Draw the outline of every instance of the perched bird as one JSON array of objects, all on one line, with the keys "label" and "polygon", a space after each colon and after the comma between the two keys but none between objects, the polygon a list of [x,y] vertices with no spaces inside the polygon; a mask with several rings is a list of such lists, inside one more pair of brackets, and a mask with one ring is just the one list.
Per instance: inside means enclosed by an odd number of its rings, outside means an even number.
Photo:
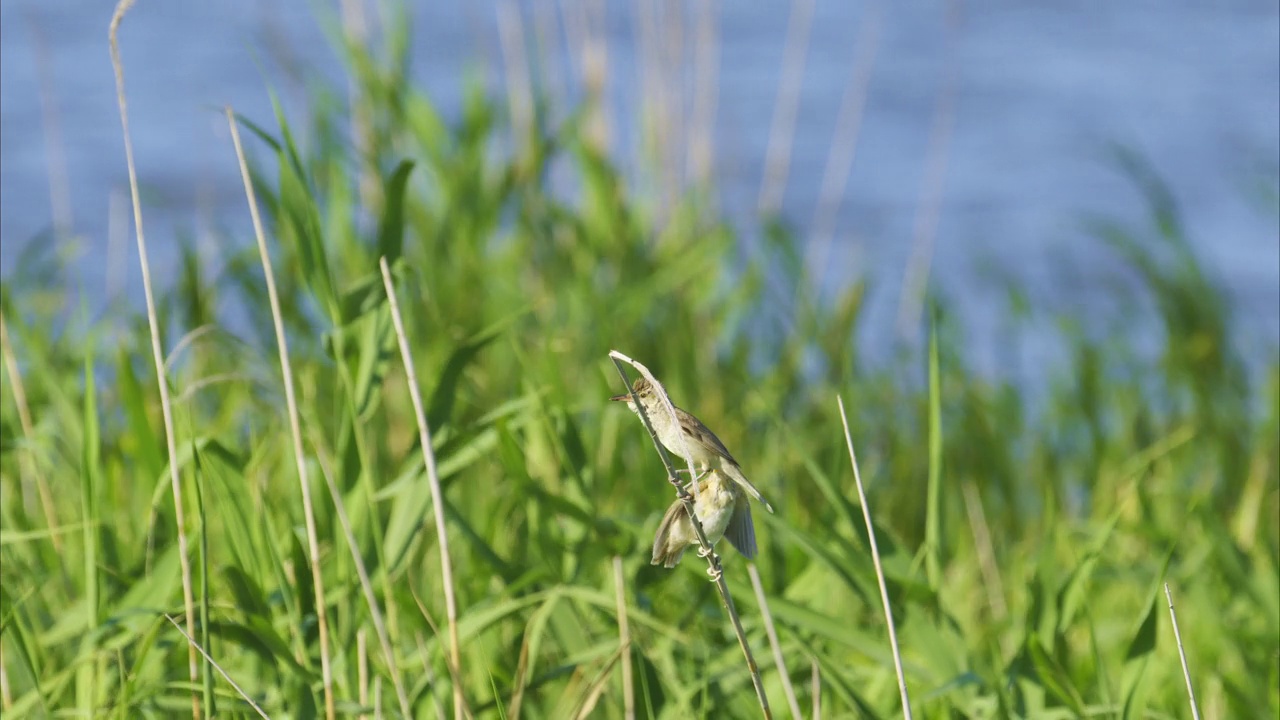
[{"label": "perched bird", "polygon": [[[663,405],[656,391],[645,377],[640,377],[634,382],[633,391],[639,399],[663,446],[670,452],[690,462],[700,471],[718,469],[764,506],[772,514],[773,509],[751,482],[746,478],[739,465],[716,435],[693,415],[677,407],[675,411],[677,422],[673,423],[670,415]],[[639,413],[629,393],[611,397],[611,401],[624,401],[633,412]]]},{"label": "perched bird", "polygon": [[[694,508],[709,543],[713,545],[724,536],[743,555],[750,559],[756,555],[757,549],[749,502],[745,494],[733,481],[728,480],[718,471],[713,470],[699,482],[694,494]],[[667,510],[658,528],[653,547],[651,564],[672,568],[676,566],[687,548],[698,544],[697,537],[683,502],[677,499]]]},{"label": "perched bird", "polygon": [[[747,494],[763,504],[770,513],[774,510],[757,489],[744,475],[740,466],[716,435],[693,415],[676,406],[674,422],[655,389],[645,377],[639,377],[632,387],[663,446],[672,453],[690,462],[700,473],[694,480],[695,511],[712,545],[724,535],[746,557],[753,558],[757,550]],[[678,499],[667,511],[659,527],[654,546],[652,563],[674,568],[688,545],[698,543],[684,505]],[[639,412],[630,394],[614,396],[610,400],[626,402],[633,412]]]}]

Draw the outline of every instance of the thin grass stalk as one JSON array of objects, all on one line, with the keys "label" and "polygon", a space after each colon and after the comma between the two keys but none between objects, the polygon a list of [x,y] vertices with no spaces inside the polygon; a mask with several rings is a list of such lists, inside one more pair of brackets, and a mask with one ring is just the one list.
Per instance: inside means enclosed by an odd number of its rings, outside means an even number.
[{"label": "thin grass stalk", "polygon": [[404,328],[392,279],[386,258],[382,257],[379,262],[395,329],[405,368],[408,387],[416,418],[432,499],[438,542],[440,548],[442,584],[444,589],[450,649],[450,665],[454,672],[453,695],[455,720],[462,720],[464,701],[461,683],[460,649],[457,622],[457,607],[442,496],[431,437],[420,393],[411,351]]},{"label": "thin grass stalk", "polygon": [[12,707],[13,703],[12,695],[7,673],[4,654],[4,644],[0,642],[0,708],[7,712]]},{"label": "thin grass stalk", "polygon": [[324,586],[321,569],[319,544],[312,498],[286,338],[273,270],[258,209],[233,110],[229,105],[225,111],[241,173],[264,274],[279,354],[295,462],[302,497],[317,615],[326,719],[334,720],[336,713],[331,662],[329,651],[329,633]]},{"label": "thin grass stalk", "polygon": [[[371,105],[354,71],[348,78],[348,100],[351,111],[351,137],[359,165],[358,190],[364,209],[375,214],[379,212],[383,202],[379,179],[372,161],[373,127]],[[340,0],[340,11],[342,30],[349,52],[368,48],[368,32],[362,0]]]},{"label": "thin grass stalk", "polygon": [[[662,105],[665,96],[660,92],[661,76],[657,39],[656,0],[633,0],[633,34],[638,36],[635,42],[639,49],[639,57],[635,64],[639,76],[640,94],[639,113],[639,139],[636,146],[636,166],[642,178],[654,179],[648,172],[652,167],[651,159],[661,157],[656,151],[663,146],[661,119],[666,112]],[[655,215],[661,215],[660,207]]]},{"label": "thin grass stalk", "polygon": [[513,720],[520,720],[524,696],[527,689],[527,681],[529,662],[529,647],[531,640],[530,634],[526,632],[522,640],[513,684],[514,689],[508,707],[508,716]]},{"label": "thin grass stalk", "polygon": [[[438,625],[434,620],[415,588],[416,584],[411,583],[410,592],[421,615],[439,643],[441,633]],[[429,684],[434,685],[435,681],[430,662],[430,658],[420,632],[416,637],[423,660],[423,669]],[[453,684],[459,688],[462,684],[458,669],[446,661],[446,667],[450,674]],[[443,718],[445,714],[443,709],[433,692],[431,696],[437,710],[437,717]],[[463,696],[464,703],[462,707],[464,716],[469,720],[474,717]],[[512,719],[516,718],[516,714],[512,713]]]},{"label": "thin grass stalk", "polygon": [[928,471],[926,493],[925,534],[925,550],[924,555],[926,575],[933,592],[940,592],[942,581],[941,558],[941,483],[943,436],[941,417],[941,387],[939,354],[937,336],[937,322],[931,328],[928,355],[928,417],[927,427]]},{"label": "thin grass stalk", "polygon": [[39,22],[32,17],[29,21],[33,51],[38,80],[38,91],[47,160],[50,198],[54,235],[59,241],[69,238],[73,231],[73,208],[65,148],[57,102],[54,90],[55,85],[48,41]]},{"label": "thin grass stalk", "polygon": [[980,495],[973,480],[966,479],[961,485],[964,503],[974,541],[988,599],[993,619],[1002,620],[1008,615],[1001,575],[996,560],[988,524]]},{"label": "thin grass stalk", "polygon": [[659,157],[663,158],[661,171],[664,177],[661,188],[664,195],[663,208],[674,209],[681,192],[685,138],[681,131],[686,120],[685,106],[684,17],[684,3],[663,3],[663,27],[661,35],[664,41],[660,51],[660,62],[662,69],[661,91],[666,97],[662,119],[664,141]]},{"label": "thin grass stalk", "polygon": [[185,350],[194,344],[196,340],[219,329],[217,325],[211,324],[205,324],[188,332],[174,344],[165,360],[165,373],[170,372]]},{"label": "thin grass stalk", "polygon": [[[672,460],[660,441],[643,405],[639,400],[620,362],[625,362],[631,365],[652,384],[665,410],[670,415],[673,422],[678,422],[674,407],[663,386],[644,365],[615,350],[611,350],[609,355],[630,395],[642,422],[646,428],[667,472],[669,482],[676,488],[677,494],[689,517],[701,550],[709,565],[709,571],[716,584],[745,658],[763,715],[768,720],[772,715],[757,663],[754,658],[723,574],[720,558],[707,538],[695,510],[692,496],[680,482]],[[680,434],[685,458],[691,457],[687,444],[687,438]],[[691,461],[686,461],[691,479],[697,476]]]},{"label": "thin grass stalk", "polygon": [[1231,524],[1232,533],[1240,547],[1251,547],[1255,541],[1259,520],[1267,517],[1263,497],[1268,484],[1268,458],[1263,451],[1254,454],[1250,464],[1246,480],[1237,505],[1238,510]]},{"label": "thin grass stalk", "polygon": [[[342,495],[331,473],[322,461],[320,469],[330,493],[340,525],[344,533],[379,642],[393,685],[401,711],[406,719],[412,715],[409,699],[400,674],[380,607],[342,499]],[[367,668],[362,659],[358,672],[363,676]],[[362,689],[367,683],[367,678],[360,681]],[[313,437],[313,446],[317,444]]]},{"label": "thin grass stalk", "polygon": [[500,0],[496,5],[497,18],[512,127],[512,151],[518,153],[528,140],[533,122],[534,102],[524,40],[524,30],[520,7],[512,0]]},{"label": "thin grass stalk", "polygon": [[193,637],[188,634],[172,616],[165,614],[164,616],[183,636],[192,650],[199,653],[227,682],[246,703],[256,711],[259,716],[269,720],[269,716],[265,712],[241,687],[229,674],[226,670],[219,665]]},{"label": "thin grass stalk", "polygon": [[234,381],[249,383],[253,382],[254,377],[246,373],[232,372],[234,373],[217,373],[209,375],[187,385],[180,394],[173,398],[173,403],[177,406],[181,406],[207,387]]},{"label": "thin grass stalk", "polygon": [[955,59],[957,21],[952,17],[948,23],[947,39],[944,52],[945,75],[938,95],[928,140],[923,178],[913,231],[912,251],[906,267],[898,305],[897,330],[899,337],[903,339],[910,337],[912,329],[919,319],[929,278],[949,159],[959,77],[959,63]]},{"label": "thin grass stalk", "polygon": [[834,237],[841,203],[856,156],[861,124],[879,45],[879,38],[884,14],[882,1],[874,0],[869,6],[855,38],[855,55],[836,120],[836,128],[821,182],[813,222],[812,267],[816,269],[817,274],[813,282],[814,287],[821,288],[825,277],[830,250]]},{"label": "thin grass stalk", "polygon": [[[200,593],[200,617],[201,647],[211,648],[209,569],[209,548],[208,525],[204,492],[204,479],[195,445],[191,442],[192,456],[196,462],[193,483],[199,527],[198,537],[200,556],[199,571]],[[217,717],[218,711],[213,692],[213,677],[210,671],[212,663],[210,658],[206,653],[201,675],[204,706],[208,711],[210,717]]]},{"label": "thin grass stalk", "polygon": [[95,376],[93,358],[90,353],[84,360],[83,437],[81,443],[80,490],[83,543],[84,591],[84,602],[87,612],[83,613],[85,629],[79,644],[79,651],[88,661],[79,664],[74,673],[75,700],[78,712],[91,715],[98,704],[102,661],[101,640],[96,631],[104,621],[99,558],[103,556],[97,526],[100,516],[102,482],[101,473],[101,441],[96,402]]},{"label": "thin grass stalk", "polygon": [[624,713],[625,720],[635,720],[635,706],[631,654],[631,637],[626,607],[625,581],[623,571],[622,557],[615,555],[612,561],[617,609],[623,687]]},{"label": "thin grass stalk", "polygon": [[821,683],[820,668],[816,658],[811,657],[811,684],[812,714],[812,720],[821,720]]},{"label": "thin grass stalk", "polygon": [[604,0],[588,0],[584,4],[584,30],[582,56],[582,78],[590,99],[591,109],[587,127],[587,136],[599,152],[607,155],[611,143],[612,123],[607,93],[609,67],[608,62],[607,9]]},{"label": "thin grass stalk", "polygon": [[610,657],[605,665],[587,687],[586,692],[581,705],[573,716],[573,720],[585,720],[590,717],[604,691],[613,667],[618,661],[623,650],[620,646]]},{"label": "thin grass stalk", "polygon": [[[24,469],[22,486],[23,506],[30,506],[31,491],[29,478],[33,479],[37,496],[48,527],[52,530],[59,527],[52,494],[35,455],[35,438],[34,427],[21,376],[9,337],[4,317],[0,313],[0,350],[9,382],[8,386],[13,397],[27,451],[20,453],[21,462]],[[60,533],[50,532],[50,539],[57,554],[61,555],[63,548]]]},{"label": "thin grass stalk", "polygon": [[716,0],[699,0],[697,4],[696,33],[694,60],[693,104],[691,129],[688,144],[686,175],[687,181],[700,190],[708,188],[711,183],[715,152],[714,129],[720,87],[718,82],[720,62],[719,38],[716,17]]},{"label": "thin grass stalk", "polygon": [[792,0],[783,57],[783,65],[767,143],[764,174],[757,206],[758,212],[764,215],[773,215],[780,209],[788,179],[792,142],[801,86],[803,79],[814,6],[814,0]]},{"label": "thin grass stalk", "polygon": [[[119,25],[135,0],[119,0],[109,25],[109,46],[116,84],[117,98],[122,127],[140,268],[144,290],[153,361],[156,372],[164,427],[172,493],[174,504],[187,636],[194,637],[195,610],[192,574],[186,530],[186,522],[181,481],[176,463],[177,454],[175,432],[160,336],[160,331],[151,279],[137,176],[128,117],[123,66],[120,56],[118,37]],[[194,688],[198,682],[198,656],[195,647],[189,647],[188,660],[189,679],[192,685],[191,695],[193,718],[201,717],[200,699]]]},{"label": "thin grass stalk", "polygon": [[776,668],[778,672],[786,699],[794,720],[801,720],[802,715],[792,682],[787,669],[775,626],[758,570],[755,563],[748,563],[747,568],[756,598],[761,611],[761,617],[769,642]]},{"label": "thin grass stalk", "polygon": [[[563,63],[567,65],[557,29],[559,24],[555,9],[548,3],[535,3],[530,6],[533,51],[531,55],[535,76],[531,81],[532,85],[538,89],[538,99],[543,101],[549,110],[570,107],[567,72],[560,72],[558,66]],[[556,118],[549,121],[557,124]]]},{"label": "thin grass stalk", "polygon": [[847,417],[842,398],[837,394],[838,405],[841,416],[847,448],[850,455],[856,486],[867,529],[873,562],[879,586],[901,698],[904,720],[911,720],[912,714],[888,592],[868,503],[866,498],[850,433]]},{"label": "thin grass stalk", "polygon": [[1163,584],[1171,618],[1172,628],[1174,633],[1184,679],[1187,689],[1191,713],[1193,720],[1200,720],[1200,715],[1193,687],[1186,656],[1182,642],[1170,589],[1167,582]]},{"label": "thin grass stalk", "polygon": [[[369,698],[368,687],[368,663],[367,632],[363,627],[357,631],[357,699],[362,708],[367,707]],[[362,712],[358,717],[362,720],[366,720],[368,715]]]}]

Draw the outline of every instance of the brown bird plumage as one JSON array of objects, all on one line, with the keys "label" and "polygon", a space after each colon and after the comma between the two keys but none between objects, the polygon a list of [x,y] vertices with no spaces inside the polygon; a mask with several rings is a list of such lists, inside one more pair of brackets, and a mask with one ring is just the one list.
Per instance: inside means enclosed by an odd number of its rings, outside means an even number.
[{"label": "brown bird plumage", "polygon": [[[735,482],[725,479],[719,471],[711,471],[699,484],[694,493],[694,507],[708,540],[713,545],[724,537],[743,555],[749,559],[756,557],[757,549],[749,500]],[[678,564],[687,548],[699,544],[684,504],[678,498],[667,510],[658,528],[653,547],[651,564],[672,568]]]}]

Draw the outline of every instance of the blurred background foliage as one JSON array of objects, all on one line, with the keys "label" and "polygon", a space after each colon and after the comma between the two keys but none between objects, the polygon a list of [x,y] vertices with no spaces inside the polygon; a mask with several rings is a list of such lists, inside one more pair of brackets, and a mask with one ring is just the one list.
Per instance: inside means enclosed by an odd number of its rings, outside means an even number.
[{"label": "blurred background foliage", "polygon": [[[779,511],[756,514],[760,570],[801,707],[811,712],[816,671],[824,717],[900,717],[896,682],[836,402],[845,400],[885,564],[915,712],[922,717],[1186,717],[1188,706],[1162,585],[1169,582],[1204,717],[1275,717],[1280,710],[1280,355],[1240,356],[1241,324],[1221,284],[1196,261],[1173,197],[1133,153],[1115,156],[1147,199],[1146,221],[1090,220],[1091,230],[1140,281],[1138,293],[1116,293],[1119,311],[1160,330],[1156,352],[1118,326],[1104,334],[1009,287],[1009,343],[1029,326],[1057,327],[1062,352],[1035,387],[970,368],[964,328],[939,292],[929,294],[928,340],[870,353],[858,341],[870,276],[820,298],[785,218],[766,218],[750,243],[694,188],[668,205],[636,194],[588,131],[591,103],[559,121],[539,102],[524,127],[476,88],[453,123],[404,78],[409,26],[392,24],[381,54],[346,46],[365,134],[353,143],[346,102],[330,88],[315,88],[307,117],[240,118],[251,133],[255,185],[266,214],[313,485],[340,715],[398,716],[393,684],[403,683],[416,718],[450,710],[440,563],[423,460],[377,263],[384,254],[393,265],[442,476],[464,647],[460,681],[475,717],[623,716],[611,558],[622,557],[639,717],[751,717],[758,713],[746,668],[713,589],[692,556],[673,573],[648,565],[650,538],[672,494],[640,424],[606,399],[623,389],[605,355],[616,348],[652,367],[676,400],[714,428]],[[6,716],[164,717],[191,711],[186,642],[162,614],[182,614],[173,502],[145,318],[126,306],[64,308],[56,263],[35,249],[3,282],[6,369],[0,415],[2,698]],[[159,301],[204,643],[214,659],[274,717],[313,717],[322,711],[316,613],[273,329],[256,249],[244,246],[214,275],[190,249]],[[742,558],[726,550],[726,570],[777,715],[787,709]],[[378,648],[352,553],[366,565],[396,656],[396,677]],[[205,664],[203,693],[223,716],[249,716],[248,706]],[[354,549],[339,524],[338,503],[350,520]]]}]

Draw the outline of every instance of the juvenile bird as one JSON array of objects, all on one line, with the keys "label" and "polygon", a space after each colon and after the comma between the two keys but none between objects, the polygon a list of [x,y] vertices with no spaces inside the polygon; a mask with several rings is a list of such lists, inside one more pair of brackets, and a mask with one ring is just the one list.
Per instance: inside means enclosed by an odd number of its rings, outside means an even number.
[{"label": "juvenile bird", "polygon": [[[729,481],[718,471],[713,470],[699,482],[694,494],[694,507],[708,541],[712,546],[724,536],[743,555],[749,559],[756,557],[757,548],[749,502],[745,494],[733,481]],[[672,568],[676,566],[687,548],[698,544],[697,537],[683,502],[677,499],[667,510],[658,528],[653,547],[651,564]]]}]

